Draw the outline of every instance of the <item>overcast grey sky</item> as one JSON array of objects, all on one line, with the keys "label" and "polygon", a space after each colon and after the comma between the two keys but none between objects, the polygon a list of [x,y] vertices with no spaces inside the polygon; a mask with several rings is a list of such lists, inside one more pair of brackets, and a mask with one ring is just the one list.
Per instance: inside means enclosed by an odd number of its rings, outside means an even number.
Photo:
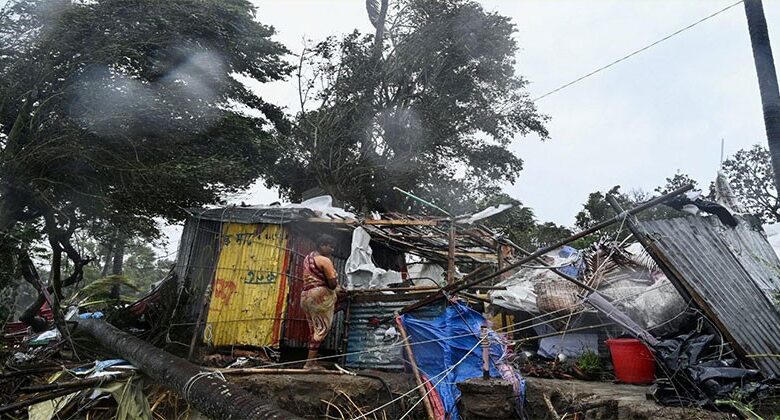
[{"label": "overcast grey sky", "polygon": [[[516,185],[507,185],[506,192],[533,208],[539,220],[570,225],[589,193],[619,185],[625,190],[639,188],[650,191],[679,169],[706,185],[714,177],[719,161],[721,138],[725,138],[727,155],[765,139],[759,95],[743,8],[741,4],[693,28],[577,84],[538,101],[539,110],[553,118],[548,125],[552,138],[544,143],[533,137],[515,139],[512,148],[526,163]],[[581,1],[502,0],[481,2],[486,9],[511,17],[518,29],[517,72],[528,79],[531,97],[536,97],[736,2],[732,0],[687,0]],[[256,0],[259,21],[276,27],[278,40],[294,52],[300,51],[304,37],[315,41],[354,30],[371,31],[363,0]],[[294,80],[261,87],[264,98],[296,110],[297,95]],[[780,53],[780,40],[773,36],[780,31],[780,1],[763,2],[776,55]],[[278,199],[275,193],[259,186],[235,199],[264,204]]]}]

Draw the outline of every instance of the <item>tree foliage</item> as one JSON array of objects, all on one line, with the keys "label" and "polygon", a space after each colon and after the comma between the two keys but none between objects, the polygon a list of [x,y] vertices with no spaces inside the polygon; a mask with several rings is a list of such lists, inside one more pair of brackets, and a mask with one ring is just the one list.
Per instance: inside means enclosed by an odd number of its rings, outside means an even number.
[{"label": "tree foliage", "polygon": [[280,136],[275,160],[267,160],[268,186],[277,186],[289,198],[295,200],[307,189],[318,186],[357,210],[402,211],[423,211],[391,188],[396,186],[433,200],[456,213],[471,208],[476,201],[499,192],[502,183],[514,181],[523,161],[507,148],[514,136],[535,133],[546,139],[545,116],[539,114],[525,91],[526,80],[514,73],[517,46],[513,36],[515,28],[508,18],[485,10],[476,2],[468,0],[401,0],[391,3],[385,19],[381,19],[383,7],[374,6],[373,21],[377,21],[377,34],[368,35],[354,32],[339,39],[332,37],[301,54],[300,84],[301,108],[290,136]]},{"label": "tree foliage", "polygon": [[769,152],[765,147],[758,144],[751,148],[738,151],[733,157],[724,161],[722,167],[723,172],[728,176],[730,185],[736,197],[745,208],[747,212],[755,215],[764,223],[780,222],[780,198],[775,187]]},{"label": "tree foliage", "polygon": [[489,197],[479,202],[478,207],[483,208],[500,204],[512,204],[514,207],[499,214],[485,220],[484,225],[496,231],[517,245],[528,251],[532,251],[551,244],[572,235],[572,231],[568,228],[549,222],[540,223],[531,208],[523,206],[521,202],[503,193]]},{"label": "tree foliage", "polygon": [[[109,219],[149,228],[153,217],[181,218],[181,207],[217,202],[222,193],[246,186],[259,174],[260,141],[269,136],[269,126],[284,124],[281,111],[252,93],[229,74],[242,74],[263,82],[281,79],[290,69],[280,58],[286,49],[270,39],[274,29],[254,22],[252,5],[243,0],[215,1],[177,0],[163,3],[149,0],[101,1],[88,2],[19,0],[8,3],[0,16],[0,37],[4,46],[0,66],[0,121],[4,135],[0,164],[4,216],[18,219],[24,210],[39,207]],[[263,118],[250,117],[225,108],[234,101],[262,111]]]},{"label": "tree foliage", "polygon": [[[155,236],[157,216],[173,220],[183,218],[182,208],[218,202],[222,194],[244,188],[258,178],[263,147],[274,132],[288,129],[282,110],[266,102],[232,76],[236,74],[262,82],[281,80],[291,69],[282,59],[287,50],[272,39],[274,28],[257,23],[253,6],[246,0],[10,0],[0,11],[0,229],[3,263],[11,274],[19,268],[19,258],[36,239],[49,241],[53,266],[60,265],[62,251],[82,278],[85,260],[70,243],[75,231],[87,229],[96,234],[102,230]],[[53,285],[66,281],[55,268],[52,272]]]}]

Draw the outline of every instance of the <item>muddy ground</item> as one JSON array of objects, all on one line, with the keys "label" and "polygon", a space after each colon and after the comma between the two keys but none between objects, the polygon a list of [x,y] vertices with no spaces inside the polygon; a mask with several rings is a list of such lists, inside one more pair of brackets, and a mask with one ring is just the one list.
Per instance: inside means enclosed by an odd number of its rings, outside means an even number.
[{"label": "muddy ground", "polygon": [[[529,418],[544,420],[554,418],[544,398],[546,394],[560,418],[575,407],[594,407],[586,411],[577,419],[584,420],[701,420],[738,419],[735,415],[730,413],[677,407],[664,407],[648,399],[646,395],[649,387],[605,382],[593,382],[536,378],[526,378],[527,389],[526,394]],[[572,417],[570,413],[567,418]]]},{"label": "muddy ground", "polygon": [[[386,384],[394,399],[416,386],[412,375],[372,371],[360,372],[375,377],[357,376],[328,373],[304,374],[256,374],[229,378],[251,392],[273,400],[282,408],[308,418],[326,418],[347,419],[356,417],[384,404],[390,400]],[[544,398],[545,394],[560,417],[575,418],[572,414],[565,415],[574,407],[592,407],[579,415],[579,419],[619,420],[638,419],[681,420],[692,419],[737,419],[732,413],[673,407],[662,407],[646,397],[648,387],[598,382],[533,378],[526,378],[527,388],[526,394],[527,398],[526,410],[530,419],[552,419],[553,415]],[[419,400],[419,394],[414,392],[366,418],[371,419],[390,419],[399,418]],[[407,418],[426,419],[423,404],[418,404]]]},{"label": "muddy ground", "polygon": [[[307,418],[322,418],[351,419],[370,411],[407,392],[416,386],[413,376],[374,371],[361,371],[362,376],[328,373],[300,374],[295,375],[283,374],[257,374],[235,377],[230,377],[230,381],[240,385],[250,392],[267,397],[274,401],[282,408]],[[399,418],[419,400],[419,394],[414,392],[366,418],[371,419],[390,419]],[[423,406],[419,403],[408,418],[425,418]]]}]

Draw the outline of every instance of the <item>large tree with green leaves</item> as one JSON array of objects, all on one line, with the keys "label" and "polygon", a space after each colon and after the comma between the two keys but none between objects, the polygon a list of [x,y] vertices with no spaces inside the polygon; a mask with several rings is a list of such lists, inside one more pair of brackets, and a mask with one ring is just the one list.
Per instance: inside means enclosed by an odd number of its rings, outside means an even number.
[{"label": "large tree with green leaves", "polygon": [[[129,234],[156,234],[155,217],[177,220],[184,216],[182,208],[218,202],[222,194],[244,188],[258,177],[266,142],[273,132],[287,129],[281,109],[264,101],[233,76],[237,74],[263,82],[281,80],[291,69],[283,60],[286,49],[272,39],[274,28],[257,23],[253,6],[247,0],[10,0],[0,11],[0,231],[4,274],[30,273],[26,245],[37,240],[47,240],[53,249],[52,264],[60,265],[62,250],[80,271],[85,261],[69,242],[75,230],[109,228]],[[59,278],[59,270],[52,270],[55,289],[66,280]],[[249,108],[258,112],[236,111]]]},{"label": "large tree with green leaves", "polygon": [[423,211],[391,188],[396,186],[433,200],[457,213],[472,210],[476,201],[498,192],[502,184],[514,181],[523,161],[507,148],[514,136],[534,133],[546,139],[545,116],[539,114],[524,88],[528,82],[515,73],[517,47],[514,24],[506,17],[484,10],[477,2],[469,0],[422,0],[374,1],[367,1],[369,16],[377,31],[373,34],[352,33],[340,38],[330,38],[302,52],[299,75],[301,107],[291,135],[280,137],[276,159],[267,160],[268,186],[277,186],[290,199],[298,199],[305,190],[318,186],[357,210],[402,211]]},{"label": "large tree with green leaves", "polygon": [[744,207],[747,212],[756,215],[763,223],[771,223],[780,222],[780,198],[775,187],[773,172],[769,149],[757,144],[751,148],[738,151],[733,157],[723,161],[722,170],[727,176],[731,187],[735,196]]}]

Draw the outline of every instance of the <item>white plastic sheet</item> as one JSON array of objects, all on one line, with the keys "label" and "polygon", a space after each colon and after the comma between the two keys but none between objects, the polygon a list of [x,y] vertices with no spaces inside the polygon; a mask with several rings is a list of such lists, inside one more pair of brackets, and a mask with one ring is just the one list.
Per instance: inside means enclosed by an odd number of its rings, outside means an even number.
[{"label": "white plastic sheet", "polygon": [[331,215],[336,215],[341,217],[355,219],[355,214],[338,207],[334,207],[332,197],[327,195],[312,198],[299,203],[288,204],[282,207],[289,208],[305,208],[314,211],[322,216]]},{"label": "white plastic sheet", "polygon": [[463,223],[471,224],[484,219],[498,214],[504,211],[513,207],[513,205],[509,204],[500,204],[498,205],[489,207],[479,212],[474,214],[467,218],[459,221]]},{"label": "white plastic sheet", "polygon": [[350,290],[356,289],[379,288],[384,288],[393,283],[402,283],[401,273],[394,271],[388,271],[375,266],[372,259],[372,250],[370,247],[370,236],[362,227],[358,227],[353,232],[351,247],[351,253],[346,263],[347,287]]},{"label": "white plastic sheet", "polygon": [[422,263],[407,264],[408,277],[415,286],[442,286],[446,285],[446,272],[440,265],[433,263]]}]

